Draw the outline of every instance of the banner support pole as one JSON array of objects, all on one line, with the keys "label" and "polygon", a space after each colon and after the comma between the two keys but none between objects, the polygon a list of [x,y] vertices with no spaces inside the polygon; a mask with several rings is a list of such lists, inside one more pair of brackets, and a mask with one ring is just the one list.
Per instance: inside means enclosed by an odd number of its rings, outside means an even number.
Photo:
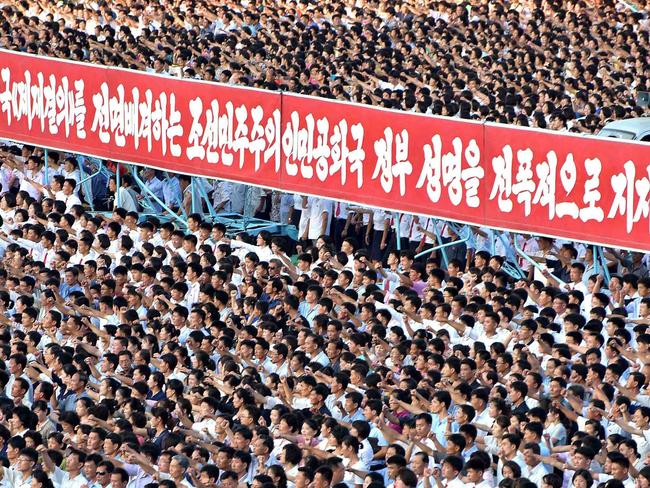
[{"label": "banner support pole", "polygon": [[117,207],[120,207],[121,203],[120,193],[121,181],[121,164],[119,161],[116,166],[116,189],[115,202]]},{"label": "banner support pole", "polygon": [[196,207],[196,177],[192,176],[191,179],[191,195],[192,199],[191,206],[192,213],[196,213],[197,212]]},{"label": "banner support pole", "polygon": [[44,176],[45,184],[48,185],[49,183],[49,178],[48,180],[49,172],[49,153],[47,148],[44,148]]},{"label": "banner support pole", "polygon": [[599,268],[602,266],[603,276],[608,283],[611,277],[607,263],[606,259],[602,250],[602,246],[594,245],[593,250],[594,267],[597,274],[601,274]]},{"label": "banner support pole", "polygon": [[442,243],[437,246],[428,249],[421,252],[415,256],[416,259],[427,255],[433,252],[433,251],[440,250],[444,253],[444,250],[449,247],[466,242],[469,238],[465,237],[464,238],[446,243]]},{"label": "banner support pole", "polygon": [[[512,252],[511,246],[509,244],[510,241],[506,242],[506,238],[504,237],[504,233],[495,231],[492,234],[496,234],[498,238],[504,247],[506,251],[506,260],[504,263],[504,265],[508,264],[507,259],[510,255],[514,264],[513,271],[516,271],[519,279],[524,279],[527,277],[527,273],[523,270],[519,264],[516,251]],[[513,240],[516,240],[517,235],[513,235]],[[495,255],[494,251],[491,255]],[[495,244],[493,247],[496,248]]]},{"label": "banner support pole", "polygon": [[187,227],[187,221],[182,218],[174,212],[167,206],[165,202],[156,195],[150,189],[142,180],[136,171],[132,173],[135,181],[140,187],[143,190],[167,212],[171,216],[185,227]]},{"label": "banner support pole", "polygon": [[[450,247],[443,245],[442,237],[438,228],[437,223],[441,220],[437,220],[435,226],[434,224],[434,229],[436,237],[438,244],[437,249],[441,250],[442,259],[446,269],[448,265],[448,260],[446,252],[446,247]],[[464,242],[468,239],[465,239],[461,241],[453,241],[456,242]],[[435,250],[435,248],[431,250]]]},{"label": "banner support pole", "polygon": [[395,228],[396,236],[396,243],[397,251],[401,251],[401,222],[402,214],[400,213],[393,213],[395,219],[397,224]]},{"label": "banner support pole", "polygon": [[533,266],[541,272],[547,271],[550,277],[561,285],[565,284],[565,282],[552,274],[550,271],[544,269],[534,260],[520,248],[517,242],[517,237],[515,234],[514,237],[513,242],[515,250],[521,256]]}]

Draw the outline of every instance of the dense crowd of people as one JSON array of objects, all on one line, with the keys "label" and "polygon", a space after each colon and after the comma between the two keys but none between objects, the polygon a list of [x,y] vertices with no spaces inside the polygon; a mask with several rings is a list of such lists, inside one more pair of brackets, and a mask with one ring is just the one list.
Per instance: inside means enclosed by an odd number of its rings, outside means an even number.
[{"label": "dense crowd of people", "polygon": [[[594,248],[579,243],[456,225],[423,216],[397,214],[215,180],[205,189],[216,212],[233,212],[296,226],[297,236],[232,234],[221,221],[205,218],[189,177],[142,169],[139,178],[159,200],[148,199],[130,173],[98,172],[96,160],[4,142],[0,149],[0,487],[17,488],[286,488],[533,488],[650,488],[650,274],[647,254],[608,248],[594,256]],[[256,0],[232,2],[122,0],[111,2],[0,1],[0,46],[27,52],[211,80],[299,92],[421,112],[592,133],[609,120],[642,114],[635,97],[649,86],[647,13],[630,3],[537,1],[465,3],[407,1],[271,2]],[[454,243],[443,251],[431,250],[437,243]]]},{"label": "dense crowd of people", "polygon": [[608,121],[644,114],[645,108],[637,105],[637,94],[650,90],[650,69],[647,59],[650,47],[646,4],[609,0],[593,3],[580,0],[567,2],[540,0],[482,2],[343,0],[335,2],[250,0],[215,3],[202,0],[59,2],[3,0],[0,15],[0,47],[31,53],[268,89],[290,91],[405,110],[584,133],[594,132]]},{"label": "dense crowd of people", "polygon": [[[391,214],[312,197],[279,193],[217,181],[208,190],[215,209],[296,224],[298,240],[267,233],[230,235],[225,225],[197,213],[189,178],[143,169],[139,178],[171,210],[142,216],[148,202],[130,173],[109,177],[106,192],[98,197],[80,175],[90,173],[93,160],[49,151],[46,177],[43,150],[6,143],[1,151],[0,244],[0,378],[0,485],[12,488],[243,487],[267,488],[592,487],[650,487],[650,403],[647,387],[650,380],[650,276],[646,254],[607,249],[596,263],[593,247],[542,237],[522,236],[447,223],[423,216]],[[89,213],[89,196],[105,201],[112,211]],[[533,263],[513,253],[514,238]],[[453,243],[442,252],[431,249],[437,242]]]}]

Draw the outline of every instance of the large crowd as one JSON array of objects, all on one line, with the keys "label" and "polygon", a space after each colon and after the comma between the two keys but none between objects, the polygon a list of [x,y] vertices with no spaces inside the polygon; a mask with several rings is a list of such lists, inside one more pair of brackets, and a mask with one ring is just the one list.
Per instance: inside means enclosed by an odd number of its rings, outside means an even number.
[{"label": "large crowd", "polygon": [[[218,219],[206,218],[188,177],[143,169],[140,175],[98,173],[96,160],[2,142],[0,153],[0,488],[464,488],[650,488],[650,264],[646,254],[609,248],[595,254],[593,247],[573,242],[455,225],[423,216],[389,213],[322,199],[215,181],[205,188],[216,213],[231,212],[296,226],[297,236],[233,233]],[[346,1],[332,2],[243,0],[231,2],[121,0],[110,2],[0,1],[0,46],[32,53],[362,102],[407,110],[591,133],[609,120],[642,114],[635,96],[649,87],[647,16],[643,8],[620,2],[498,2]],[[159,199],[153,203],[135,182],[141,180]],[[441,251],[431,247],[459,241]]]},{"label": "large crowd", "polygon": [[649,39],[647,5],[618,0],[584,1],[533,0],[456,2],[412,0],[345,0],[320,2],[305,0],[242,0],[216,3],[203,0],[144,0],[53,2],[38,0],[2,0],[0,15],[0,47],[32,53],[180,76],[296,92],[417,112],[585,133],[595,132],[608,121],[642,115],[646,109],[637,105],[638,93],[650,91]]}]

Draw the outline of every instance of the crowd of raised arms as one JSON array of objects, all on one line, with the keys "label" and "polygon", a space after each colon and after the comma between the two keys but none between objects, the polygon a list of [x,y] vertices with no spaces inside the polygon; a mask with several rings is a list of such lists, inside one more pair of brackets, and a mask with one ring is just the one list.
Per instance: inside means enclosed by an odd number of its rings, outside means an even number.
[{"label": "crowd of raised arms", "polygon": [[591,134],[608,121],[645,114],[637,104],[637,92],[650,91],[648,9],[642,1],[528,0],[507,1],[341,0],[245,0],[218,2],[203,0],[144,0],[47,2],[39,0],[1,0],[0,5],[0,47],[43,55],[269,89],[296,92],[417,112],[453,116]]},{"label": "crowd of raised arms", "polygon": [[[6,142],[0,149],[0,488],[444,488],[534,488],[650,488],[650,281],[648,254],[604,248],[602,261],[591,245],[455,225],[424,216],[399,214],[214,180],[204,184],[185,176],[140,169],[138,177],[118,165],[82,157]],[[644,114],[636,104],[637,92],[650,89],[648,21],[645,6],[618,2],[521,2],[325,1],[138,1],[88,2],[0,1],[0,47],[32,53],[277,90],[286,90],[420,112],[591,133],[609,120]],[[202,184],[214,210],[297,226],[297,236],[233,233],[218,219],[207,218],[192,186]],[[139,180],[159,199],[154,202],[140,189]],[[434,245],[455,242],[443,251],[428,252]],[[535,264],[514,251],[516,244]]]},{"label": "crowd of raised arms", "polygon": [[[650,275],[645,254],[604,248],[603,261],[595,262],[593,246],[456,225],[423,216],[388,213],[319,198],[280,193],[217,180],[203,184],[217,213],[235,213],[297,226],[297,240],[267,232],[230,234],[224,224],[190,211],[205,204],[196,200],[191,177],[138,169],[139,177],[107,162],[121,177],[96,172],[96,160],[6,143],[2,148],[0,219],[0,433],[1,486],[26,488],[285,487],[295,488],[588,487],[650,487],[650,397],[645,390],[650,380]],[[168,210],[141,215],[152,203],[133,181],[141,181]],[[452,243],[443,251],[426,252],[439,242]],[[531,261],[514,253],[514,239]],[[91,185],[80,176],[97,173]]]}]

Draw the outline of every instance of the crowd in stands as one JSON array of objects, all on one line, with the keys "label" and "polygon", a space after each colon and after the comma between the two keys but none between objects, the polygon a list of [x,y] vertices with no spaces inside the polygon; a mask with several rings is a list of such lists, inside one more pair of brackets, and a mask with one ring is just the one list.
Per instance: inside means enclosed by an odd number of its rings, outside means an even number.
[{"label": "crowd in stands", "polygon": [[40,0],[5,0],[0,3],[0,47],[30,53],[181,76],[307,94],[417,112],[592,134],[610,120],[643,115],[644,108],[637,106],[637,94],[650,90],[649,38],[647,5],[615,0],[567,2],[540,0],[450,2],[414,0],[347,0],[319,2],[307,0],[255,0],[215,2],[204,0],[151,0],[51,2]]},{"label": "crowd in stands", "polygon": [[[132,173],[95,174],[96,160],[5,142],[0,153],[0,487],[15,488],[496,488],[650,488],[650,274],[647,254],[606,248],[595,256],[593,247],[573,242],[456,225],[423,216],[394,214],[308,196],[285,194],[216,180],[206,189],[217,212],[234,212],[296,226],[297,236],[231,234],[223,223],[205,217],[191,190],[192,178],[143,169],[139,177],[164,205],[153,203],[140,190]],[[38,54],[376,104],[391,108],[591,133],[609,120],[642,114],[635,97],[649,86],[647,17],[645,10],[623,2],[381,2],[235,1],[0,2],[0,46]],[[514,253],[514,239],[535,264]],[[459,243],[430,253],[437,243]]]},{"label": "crowd in stands", "polygon": [[[46,177],[43,149],[5,143],[1,151],[0,244],[0,470],[2,486],[43,488],[210,487],[300,488],[459,487],[650,487],[650,350],[650,277],[647,254],[605,248],[602,261],[594,261],[594,248],[572,242],[459,226],[422,216],[392,214],[312,197],[277,193],[215,181],[209,193],[218,212],[236,212],[297,225],[297,240],[267,233],[230,235],[225,225],[197,213],[190,178],[143,169],[139,178],[168,206],[167,212],[141,214],[145,200],[131,173],[109,176],[106,192],[92,198],[111,207],[106,212],[88,212],[93,186],[80,177],[91,172],[92,160],[49,151]],[[535,265],[513,253],[513,238],[531,259]],[[453,242],[443,253],[431,249],[436,244]]]}]

